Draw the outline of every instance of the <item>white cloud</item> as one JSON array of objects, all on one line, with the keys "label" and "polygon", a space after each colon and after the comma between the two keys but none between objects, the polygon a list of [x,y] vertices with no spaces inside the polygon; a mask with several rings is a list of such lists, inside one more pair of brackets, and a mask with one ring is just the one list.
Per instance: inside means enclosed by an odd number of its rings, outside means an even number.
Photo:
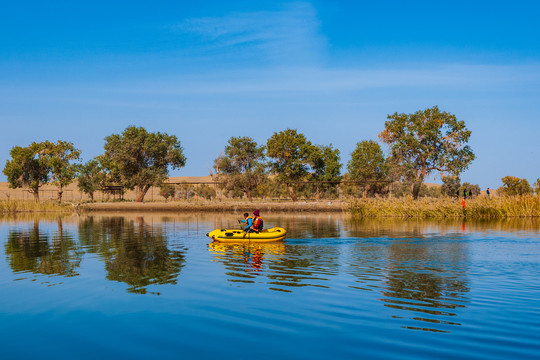
[{"label": "white cloud", "polygon": [[290,4],[278,11],[264,11],[244,13],[236,13],[221,17],[209,17],[189,19],[173,28],[184,34],[196,35],[197,39],[192,46],[206,50],[210,56],[216,57],[215,51],[239,58],[244,57],[245,59],[254,58],[264,61],[287,63],[307,62],[312,63],[321,57],[325,50],[326,42],[319,32],[320,24],[315,10],[311,4],[303,3]]}]

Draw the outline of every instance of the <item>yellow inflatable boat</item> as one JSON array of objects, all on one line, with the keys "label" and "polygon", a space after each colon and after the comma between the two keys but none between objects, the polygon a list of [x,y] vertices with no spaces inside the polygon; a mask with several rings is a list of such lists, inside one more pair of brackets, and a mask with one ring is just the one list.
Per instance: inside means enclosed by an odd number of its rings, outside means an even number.
[{"label": "yellow inflatable boat", "polygon": [[258,233],[246,233],[245,231],[237,229],[218,229],[214,230],[207,234],[208,237],[215,241],[226,242],[256,242],[260,243],[265,242],[275,242],[284,240],[286,236],[286,229],[279,227],[275,227],[263,230]]}]

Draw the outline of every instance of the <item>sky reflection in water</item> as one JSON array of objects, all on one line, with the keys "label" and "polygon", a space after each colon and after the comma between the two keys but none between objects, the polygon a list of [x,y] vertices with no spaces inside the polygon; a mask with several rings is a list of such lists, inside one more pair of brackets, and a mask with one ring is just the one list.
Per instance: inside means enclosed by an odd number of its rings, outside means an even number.
[{"label": "sky reflection in water", "polygon": [[[424,333],[443,333],[464,336],[476,326],[499,330],[515,316],[539,318],[536,302],[539,294],[538,272],[540,265],[539,221],[521,220],[477,223],[382,220],[356,220],[339,215],[304,215],[272,214],[265,216],[265,226],[281,226],[288,229],[288,239],[284,243],[262,244],[230,244],[212,243],[204,235],[213,228],[236,228],[235,216],[216,214],[131,214],[125,215],[97,214],[79,217],[5,218],[0,228],[3,241],[4,260],[0,259],[0,288],[6,290],[3,302],[6,314],[18,313],[18,303],[24,299],[25,309],[34,312],[59,312],[59,308],[23,298],[29,294],[46,299],[47,304],[59,302],[58,296],[78,294],[70,305],[70,311],[86,311],[89,302],[107,314],[110,301],[120,301],[110,294],[123,292],[122,301],[134,302],[140,308],[159,306],[159,298],[183,305],[202,323],[215,320],[215,310],[228,319],[222,326],[225,330],[233,330],[250,310],[266,322],[254,327],[259,330],[269,328],[278,333],[294,330],[300,334],[339,332],[344,343],[366,336],[373,342],[382,341],[376,331],[419,330]],[[535,340],[529,329],[519,341],[526,342]],[[64,288],[59,294],[46,290],[54,285]],[[169,315],[186,319],[187,314],[177,314],[175,309]],[[14,284],[20,284],[21,291],[15,291]],[[355,353],[355,346],[343,351]],[[288,330],[279,330],[285,321]],[[236,300],[238,305],[225,304]]]}]

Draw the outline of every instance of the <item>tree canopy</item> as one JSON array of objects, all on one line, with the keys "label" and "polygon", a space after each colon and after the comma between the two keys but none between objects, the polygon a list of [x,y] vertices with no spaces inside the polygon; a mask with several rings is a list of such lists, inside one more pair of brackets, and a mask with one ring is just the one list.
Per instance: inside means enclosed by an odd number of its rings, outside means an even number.
[{"label": "tree canopy", "polygon": [[328,196],[330,191],[335,197],[337,194],[337,186],[342,177],[340,172],[342,165],[340,161],[340,153],[339,149],[334,149],[331,144],[327,146],[323,145],[314,145],[310,147],[309,161],[311,168],[311,173],[309,177],[310,181],[322,182],[315,185],[315,195],[318,200],[322,192],[326,192]]},{"label": "tree canopy", "polygon": [[522,195],[534,192],[529,183],[526,179],[521,179],[516,177],[510,176],[506,176],[501,179],[503,184],[502,191],[505,195]]},{"label": "tree canopy", "polygon": [[447,175],[449,176],[443,176],[442,179],[443,184],[442,184],[441,188],[441,192],[445,195],[451,197],[459,197],[459,193],[458,193],[461,185],[461,181],[459,177],[457,176],[451,175]]},{"label": "tree canopy", "polygon": [[435,107],[419,111],[413,114],[396,113],[389,115],[385,125],[385,129],[379,134],[379,138],[391,147],[393,157],[408,171],[412,174],[414,183],[413,190],[413,198],[417,199],[421,185],[426,177],[432,172],[448,173],[457,176],[476,158],[470,147],[466,145],[472,133],[465,127],[465,122],[446,112],[441,112],[436,105]]},{"label": "tree canopy", "polygon": [[313,146],[302,133],[298,133],[296,129],[287,129],[278,133],[274,133],[267,141],[266,149],[267,155],[270,159],[269,165],[272,173],[276,175],[277,180],[286,184],[291,198],[294,202],[298,200],[293,187],[294,183],[302,180],[307,176],[311,159],[310,155]]},{"label": "tree canopy", "polygon": [[74,181],[78,174],[78,164],[76,163],[80,158],[81,151],[74,147],[73,143],[59,140],[55,143],[47,141],[44,144],[45,148],[45,152],[51,173],[51,177],[52,183],[58,187],[58,201],[62,201],[63,188],[67,186]]},{"label": "tree canopy", "polygon": [[459,188],[458,193],[459,191],[460,196],[465,193],[467,197],[468,196],[477,196],[481,194],[481,190],[480,186],[476,184],[472,184],[468,182],[464,182]]},{"label": "tree canopy", "polygon": [[42,185],[46,184],[49,180],[50,165],[46,153],[46,144],[34,142],[26,147],[14,146],[10,152],[11,160],[8,160],[3,171],[7,178],[11,188],[21,188],[26,187],[30,188],[35,200],[39,201],[39,189]]},{"label": "tree canopy", "polygon": [[366,140],[357,143],[355,150],[351,154],[351,159],[348,163],[347,168],[350,180],[363,181],[363,196],[365,198],[369,189],[374,190],[381,188],[381,184],[387,179],[389,171],[389,167],[380,145],[376,142],[372,140]]},{"label": "tree canopy", "polygon": [[80,166],[79,167],[78,188],[83,192],[88,194],[93,202],[94,198],[94,193],[98,190],[103,187],[106,178],[106,174],[103,171],[98,161],[93,159]]},{"label": "tree canopy", "polygon": [[99,161],[109,173],[113,181],[117,182],[127,188],[137,190],[137,201],[141,203],[151,186],[158,186],[167,179],[170,167],[174,169],[184,167],[186,160],[180,142],[176,136],[158,132],[153,134],[140,127],[130,126],[121,134],[114,134],[105,138],[105,153],[99,157]]},{"label": "tree canopy", "polygon": [[265,166],[263,162],[264,156],[264,147],[260,147],[251,137],[231,137],[228,142],[224,154],[216,159],[214,163],[214,167],[219,176],[219,180],[223,182],[223,185],[226,189],[234,191],[237,189],[245,193],[250,202],[252,199],[252,191],[265,180]]}]

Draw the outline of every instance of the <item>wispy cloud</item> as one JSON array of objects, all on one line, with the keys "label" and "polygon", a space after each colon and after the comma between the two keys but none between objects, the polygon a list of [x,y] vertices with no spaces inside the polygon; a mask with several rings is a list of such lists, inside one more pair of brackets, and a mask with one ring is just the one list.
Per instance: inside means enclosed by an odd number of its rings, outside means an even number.
[{"label": "wispy cloud", "polygon": [[189,19],[174,27],[176,31],[195,36],[194,46],[207,50],[211,56],[215,56],[215,52],[219,52],[237,57],[255,58],[264,61],[293,63],[304,62],[312,63],[320,58],[325,48],[326,41],[319,31],[320,24],[315,10],[311,4],[305,3],[292,3],[277,11],[264,11],[240,13],[235,13],[222,17],[206,17]]},{"label": "wispy cloud", "polygon": [[322,67],[288,67],[245,70],[211,71],[204,74],[168,76],[164,81],[156,79],[142,83],[138,86],[122,84],[118,91],[125,92],[149,93],[175,96],[190,95],[196,96],[229,95],[249,95],[262,94],[276,96],[287,96],[294,93],[317,94],[336,94],[370,90],[414,89],[429,92],[435,91],[479,92],[506,92],[510,89],[516,89],[520,91],[537,91],[540,80],[540,64],[518,65],[503,65],[438,64],[405,69],[383,68],[378,69],[348,68],[331,69]]}]

